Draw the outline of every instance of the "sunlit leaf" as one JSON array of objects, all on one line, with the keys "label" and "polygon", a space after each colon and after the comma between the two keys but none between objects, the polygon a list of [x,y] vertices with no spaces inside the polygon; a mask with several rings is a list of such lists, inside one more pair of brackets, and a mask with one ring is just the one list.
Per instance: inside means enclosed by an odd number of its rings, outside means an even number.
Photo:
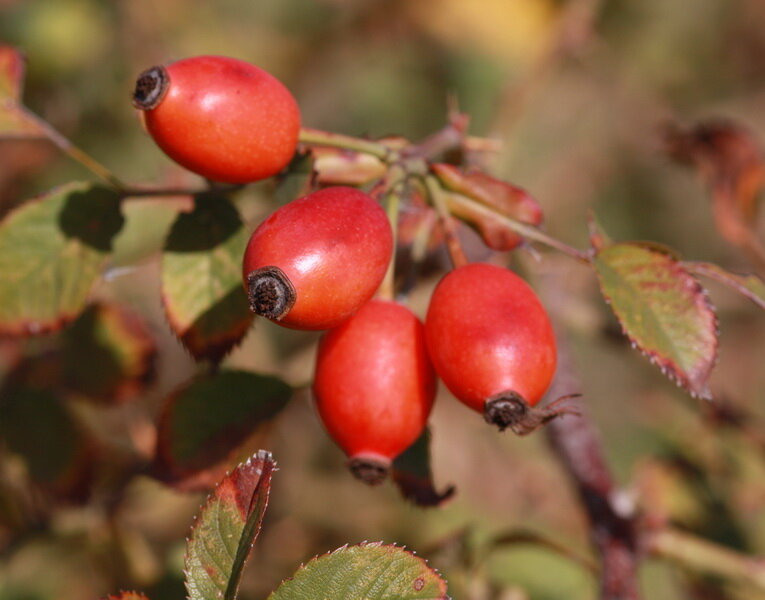
[{"label": "sunlit leaf", "polygon": [[134,396],[143,390],[153,379],[155,372],[156,346],[145,324],[138,315],[114,304],[95,304],[88,307],[64,333],[60,350],[62,365],[63,386],[66,390],[93,400],[105,402],[118,402]]},{"label": "sunlit leaf", "polygon": [[431,437],[429,429],[426,429],[416,441],[403,453],[394,460],[392,474],[395,483],[404,497],[419,506],[428,507],[438,506],[453,496],[455,490],[455,486],[449,486],[441,492],[436,491],[433,480],[430,463],[430,443]]},{"label": "sunlit leaf", "polygon": [[162,295],[167,316],[172,329],[195,358],[219,362],[247,333],[253,318],[242,283],[242,259],[248,236],[237,211],[227,198],[214,194],[196,197],[194,211],[178,215],[168,237],[162,259]]},{"label": "sunlit leaf", "polygon": [[158,478],[184,489],[205,487],[217,480],[239,450],[258,429],[268,423],[285,407],[292,394],[291,388],[278,378],[243,371],[223,370],[214,375],[199,377],[173,394],[167,399],[160,415],[157,454],[153,471]]},{"label": "sunlit leaf", "polygon": [[0,225],[0,333],[31,334],[56,329],[77,316],[84,306],[92,286],[100,274],[105,259],[111,248],[112,240],[122,227],[119,196],[111,190],[86,183],[72,183],[58,188],[21,206],[7,215]]},{"label": "sunlit leaf", "polygon": [[717,356],[717,318],[703,288],[674,257],[651,247],[629,243],[620,243],[607,247],[596,254],[594,261],[604,297],[611,306],[626,334],[634,345],[666,374],[693,394],[702,397],[710,397],[707,380]]},{"label": "sunlit leaf", "polygon": [[299,569],[292,577],[281,584],[268,600],[297,600],[320,599],[366,600],[438,600],[447,598],[446,584],[434,570],[427,566],[424,560],[401,548],[380,543],[364,543],[359,545],[343,547],[329,554],[315,558]]},{"label": "sunlit leaf", "polygon": [[275,464],[270,454],[265,451],[260,451],[245,463],[240,465],[220,482],[208,499],[197,518],[188,541],[185,560],[186,587],[189,600],[229,600],[234,599],[243,568],[259,531],[268,501],[271,477]]}]

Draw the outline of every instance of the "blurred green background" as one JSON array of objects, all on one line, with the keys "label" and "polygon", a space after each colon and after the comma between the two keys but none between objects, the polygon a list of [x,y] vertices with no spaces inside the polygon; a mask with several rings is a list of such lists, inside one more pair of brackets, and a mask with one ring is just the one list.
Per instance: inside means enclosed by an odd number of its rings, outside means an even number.
[{"label": "blurred green background", "polygon": [[[587,243],[587,216],[592,209],[615,239],[650,239],[670,245],[688,259],[710,260],[736,271],[750,266],[716,234],[707,194],[695,174],[672,163],[661,150],[660,126],[672,119],[686,125],[714,115],[736,119],[763,138],[765,126],[765,6],[761,0],[397,0],[112,0],[0,0],[0,42],[20,47],[29,59],[25,103],[126,181],[188,186],[202,183],[167,159],[143,132],[129,99],[134,79],[145,67],[194,54],[224,54],[254,62],[280,78],[297,96],[305,125],[354,135],[422,137],[444,125],[450,95],[472,117],[470,134],[501,139],[504,149],[488,161],[493,173],[528,189],[544,207],[548,232],[580,247]],[[349,542],[381,540],[403,544],[428,556],[447,578],[454,598],[574,600],[594,597],[596,583],[586,570],[544,549],[523,545],[503,548],[475,564],[487,539],[520,526],[588,554],[587,522],[569,484],[540,433],[524,439],[498,434],[442,391],[433,416],[433,463],[438,484],[455,483],[458,495],[441,509],[426,511],[407,505],[390,485],[370,490],[345,473],[343,456],[326,437],[305,394],[297,398],[263,441],[279,462],[266,522],[244,580],[242,597],[261,598],[310,557]],[[561,313],[571,332],[586,401],[593,414],[617,479],[655,512],[697,533],[747,552],[765,554],[765,472],[762,448],[745,436],[711,425],[700,405],[671,384],[619,336],[590,272],[564,257],[546,253],[539,262],[524,262],[530,270],[557,280],[568,296]],[[5,600],[70,600],[98,597],[125,587],[145,590],[154,600],[181,599],[183,543],[202,494],[180,494],[142,476],[129,485],[115,523],[106,528],[98,498],[85,506],[60,508],[43,528],[0,521],[0,599]],[[178,206],[160,208],[131,204],[110,275],[95,291],[97,297],[117,300],[144,316],[159,343],[158,379],[146,395],[133,401],[151,412],[168,392],[192,375],[197,368],[166,327],[158,293],[158,249]],[[765,394],[765,317],[746,301],[710,283],[720,317],[721,351],[711,384],[716,395],[762,417]],[[43,141],[0,141],[0,213],[51,186],[91,175]],[[297,385],[309,382],[316,336],[259,323],[225,364],[278,374]],[[649,561],[641,572],[646,598],[757,598],[748,590],[695,579],[668,565]],[[257,184],[239,195],[237,203],[253,225],[268,209],[269,184]],[[36,343],[0,339],[0,367],[4,370]],[[103,410],[103,438],[126,436],[120,425],[127,405]],[[422,317],[436,273],[416,288],[411,305]],[[0,494],[16,483],[12,464],[2,467]]]}]

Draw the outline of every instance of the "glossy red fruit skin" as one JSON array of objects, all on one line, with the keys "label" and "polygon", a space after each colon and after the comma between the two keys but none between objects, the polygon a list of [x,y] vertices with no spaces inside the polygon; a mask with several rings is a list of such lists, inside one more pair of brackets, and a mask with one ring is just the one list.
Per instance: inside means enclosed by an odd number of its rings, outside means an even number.
[{"label": "glossy red fruit skin", "polygon": [[531,406],[536,405],[547,389],[555,372],[557,357],[554,333],[547,312],[529,285],[510,270],[490,264],[472,263],[451,271],[439,282],[431,298],[425,324],[427,344],[436,372],[457,399],[477,411],[483,413],[485,401],[503,392],[516,392]]},{"label": "glossy red fruit skin", "polygon": [[372,300],[340,326],[325,333],[319,344],[313,390],[318,412],[329,434],[351,459],[359,457],[377,459],[386,462],[395,458],[416,440],[424,429],[435,397],[436,379],[427,352],[423,326],[419,320],[408,308],[390,301]]},{"label": "glossy red fruit skin", "polygon": [[321,190],[290,202],[274,212],[253,231],[244,255],[243,274],[246,288],[248,274],[256,269],[276,265],[286,274],[296,291],[295,304],[277,323],[290,328],[309,330],[322,330],[334,327],[352,315],[372,297],[382,282],[393,252],[393,235],[386,213],[371,197],[355,188],[336,186]]},{"label": "glossy red fruit skin", "polygon": [[170,82],[165,95],[156,107],[144,112],[145,125],[154,140],[168,156],[184,167],[213,181],[232,183],[248,183],[275,175],[289,163],[296,149],[300,125],[300,112],[294,97],[280,81],[259,67],[238,59],[219,56],[198,56],[180,60],[164,67]]}]

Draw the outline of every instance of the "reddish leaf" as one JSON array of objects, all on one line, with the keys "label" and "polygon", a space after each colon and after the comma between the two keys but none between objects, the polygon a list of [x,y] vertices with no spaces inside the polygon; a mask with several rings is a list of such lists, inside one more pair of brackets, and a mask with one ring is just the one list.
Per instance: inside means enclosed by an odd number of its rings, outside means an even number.
[{"label": "reddish leaf", "polygon": [[759,141],[752,132],[735,122],[724,120],[710,120],[696,125],[685,131],[677,127],[670,127],[666,133],[667,151],[678,161],[694,165],[711,190],[715,222],[720,233],[728,242],[738,247],[765,273],[765,250],[755,231],[755,224],[760,193],[765,185],[765,160]]},{"label": "reddish leaf", "polygon": [[235,598],[242,572],[260,528],[268,502],[271,477],[276,465],[270,453],[261,450],[223,479],[210,496],[198,515],[187,543],[185,562],[186,586],[189,600],[231,600]]},{"label": "reddish leaf", "polygon": [[20,101],[25,70],[25,61],[23,56],[15,47],[0,45],[0,100],[4,100],[9,99],[15,101]]},{"label": "reddish leaf", "polygon": [[68,391],[92,400],[110,403],[124,401],[143,391],[153,380],[155,373],[156,345],[146,326],[139,316],[116,304],[93,304],[65,331],[59,353],[62,363],[62,385]]},{"label": "reddish leaf", "polygon": [[105,600],[150,600],[147,596],[142,593],[137,592],[133,591],[122,591],[117,594],[112,594],[107,596]]},{"label": "reddish leaf", "polygon": [[[431,168],[444,186],[454,194],[465,196],[482,204],[507,217],[535,226],[541,224],[543,216],[540,206],[526,191],[478,170],[464,171],[449,164],[433,164]],[[468,203],[459,203],[453,195],[446,194],[450,212],[476,229],[490,248],[500,251],[512,250],[522,242],[522,238],[515,232],[483,213],[472,209]]]},{"label": "reddish leaf", "polygon": [[19,51],[13,47],[0,45],[0,137],[42,137],[43,133],[37,118],[23,108],[21,99],[25,68],[25,60]]},{"label": "reddish leaf", "polygon": [[452,485],[440,492],[435,489],[430,466],[430,432],[427,428],[423,433],[407,450],[394,460],[392,473],[393,479],[404,498],[419,506],[426,507],[433,507],[438,506],[453,496],[456,488]]},{"label": "reddish leaf", "polygon": [[168,237],[162,261],[162,295],[168,320],[174,332],[197,361],[205,358],[217,363],[241,341],[249,329],[253,319],[242,284],[241,263],[248,236],[237,211],[227,198],[214,194],[206,194],[196,198],[194,211],[178,215]]},{"label": "reddish leaf", "polygon": [[717,318],[705,291],[676,258],[655,248],[633,243],[620,243],[603,248],[595,254],[594,263],[604,297],[615,313],[625,333],[634,345],[666,374],[696,396],[710,397],[707,380],[717,356]]},{"label": "reddish leaf", "polygon": [[159,418],[157,447],[153,473],[158,478],[180,489],[205,489],[212,485],[242,452],[242,447],[284,408],[291,397],[292,389],[278,378],[242,371],[224,371],[214,375],[199,377],[172,394],[165,402]]}]

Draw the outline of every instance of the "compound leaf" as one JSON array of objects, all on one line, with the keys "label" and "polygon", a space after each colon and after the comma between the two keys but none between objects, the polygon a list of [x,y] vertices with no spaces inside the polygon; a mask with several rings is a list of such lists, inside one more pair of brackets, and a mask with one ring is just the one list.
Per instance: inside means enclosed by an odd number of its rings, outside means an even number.
[{"label": "compound leaf", "polygon": [[704,289],[675,257],[654,247],[633,243],[618,243],[604,248],[595,254],[594,263],[604,297],[611,306],[625,333],[633,344],[668,376],[696,396],[710,397],[707,380],[717,356],[717,318]]},{"label": "compound leaf", "polygon": [[329,554],[315,558],[299,569],[292,577],[281,584],[268,600],[296,600],[340,598],[344,600],[434,600],[447,598],[446,583],[424,560],[401,548],[380,543],[364,543],[359,545],[343,547]]}]

